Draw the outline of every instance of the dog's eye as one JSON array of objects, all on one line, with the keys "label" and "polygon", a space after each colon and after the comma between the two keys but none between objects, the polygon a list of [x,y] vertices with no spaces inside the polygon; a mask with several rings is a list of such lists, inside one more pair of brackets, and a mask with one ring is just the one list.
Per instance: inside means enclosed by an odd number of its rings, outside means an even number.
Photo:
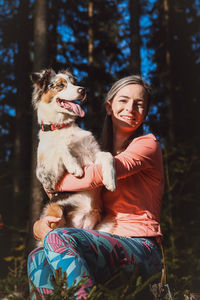
[{"label": "dog's eye", "polygon": [[63,88],[65,85],[62,83],[61,82],[58,86],[59,88]]}]

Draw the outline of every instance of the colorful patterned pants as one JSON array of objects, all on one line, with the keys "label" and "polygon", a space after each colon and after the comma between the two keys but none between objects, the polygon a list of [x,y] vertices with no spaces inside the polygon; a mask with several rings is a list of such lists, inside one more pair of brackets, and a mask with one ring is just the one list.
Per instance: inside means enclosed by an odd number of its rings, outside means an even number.
[{"label": "colorful patterned pants", "polygon": [[[136,267],[146,278],[161,271],[161,255],[159,247],[153,238],[128,238],[97,231],[72,228],[61,228],[50,231],[45,238],[44,244],[44,248],[37,248],[30,253],[28,260],[28,276],[44,300],[45,295],[53,293],[53,286],[50,278],[55,275],[55,270],[61,267],[63,273],[66,272],[68,286],[71,287],[75,279],[77,283],[86,276],[88,277],[87,282],[79,290],[76,295],[77,299],[86,298],[89,291],[94,284],[110,278],[119,271],[122,270],[133,273]],[[37,299],[34,295],[31,299]]]}]

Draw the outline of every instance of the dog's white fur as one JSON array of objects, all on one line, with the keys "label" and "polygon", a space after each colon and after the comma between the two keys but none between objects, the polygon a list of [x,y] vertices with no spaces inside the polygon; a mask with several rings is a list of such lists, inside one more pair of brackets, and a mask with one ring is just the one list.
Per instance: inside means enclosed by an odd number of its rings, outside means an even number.
[{"label": "dog's white fur", "polygon": [[[38,178],[45,188],[49,190],[54,189],[57,183],[67,171],[80,178],[83,174],[82,166],[93,164],[93,163],[102,165],[103,182],[107,189],[113,191],[116,186],[116,182],[115,169],[113,163],[113,158],[110,153],[100,151],[100,147],[91,132],[82,129],[74,122],[77,116],[74,111],[58,104],[57,100],[61,99],[73,102],[75,100],[85,100],[85,95],[83,92],[83,88],[74,84],[73,80],[73,76],[67,71],[56,74],[53,70],[46,70],[39,73],[32,74],[31,78],[34,84],[33,99],[33,106],[37,109],[38,123],[53,124],[68,123],[67,127],[46,132],[40,130],[37,160],[37,169],[36,173]],[[102,221],[101,214],[100,188],[96,188],[89,191],[81,191],[68,195],[63,199],[59,200],[59,194],[58,194],[56,203],[50,203],[45,206],[42,215],[47,217],[47,215],[61,217],[60,224],[53,224],[52,227],[61,227],[65,226],[89,229],[96,229],[105,231],[109,231],[114,224],[111,216]]]}]

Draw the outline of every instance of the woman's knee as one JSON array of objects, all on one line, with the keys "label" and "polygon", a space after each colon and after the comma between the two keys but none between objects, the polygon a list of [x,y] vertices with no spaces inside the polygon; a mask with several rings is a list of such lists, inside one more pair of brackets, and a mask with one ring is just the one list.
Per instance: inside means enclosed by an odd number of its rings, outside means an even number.
[{"label": "woman's knee", "polygon": [[44,241],[44,246],[45,250],[48,249],[54,252],[60,252],[61,248],[72,248],[70,247],[76,248],[77,246],[77,245],[76,241],[72,235],[73,231],[71,228],[56,228],[48,233],[45,238]]}]

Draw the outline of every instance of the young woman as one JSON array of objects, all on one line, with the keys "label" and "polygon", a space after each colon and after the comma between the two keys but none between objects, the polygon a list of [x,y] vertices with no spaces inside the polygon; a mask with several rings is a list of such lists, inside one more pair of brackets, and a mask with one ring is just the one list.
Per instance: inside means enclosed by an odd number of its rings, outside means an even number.
[{"label": "young woman", "polygon": [[[102,188],[102,200],[105,214],[112,214],[115,220],[115,227],[109,232],[104,232],[74,228],[62,228],[51,230],[50,223],[60,220],[52,217],[48,217],[38,220],[34,226],[34,233],[36,237],[44,242],[44,248],[37,248],[29,255],[28,264],[28,275],[42,296],[52,292],[53,288],[50,277],[55,275],[55,270],[61,267],[63,273],[66,272],[69,287],[76,280],[77,284],[85,275],[89,278],[77,294],[77,298],[86,297],[88,292],[95,283],[108,279],[121,270],[133,273],[137,269],[145,279],[161,270],[161,255],[159,247],[159,241],[162,235],[160,228],[160,212],[164,181],[163,176],[162,156],[159,143],[153,134],[142,135],[142,125],[148,112],[151,98],[151,90],[147,83],[137,76],[128,76],[114,83],[107,95],[105,106],[107,114],[103,134],[103,149],[111,151],[115,158],[115,163],[118,183],[116,190],[112,192]],[[57,186],[56,191],[75,191],[91,189],[103,185],[101,169],[99,165],[84,166],[84,175],[81,179],[67,173]]]}]

